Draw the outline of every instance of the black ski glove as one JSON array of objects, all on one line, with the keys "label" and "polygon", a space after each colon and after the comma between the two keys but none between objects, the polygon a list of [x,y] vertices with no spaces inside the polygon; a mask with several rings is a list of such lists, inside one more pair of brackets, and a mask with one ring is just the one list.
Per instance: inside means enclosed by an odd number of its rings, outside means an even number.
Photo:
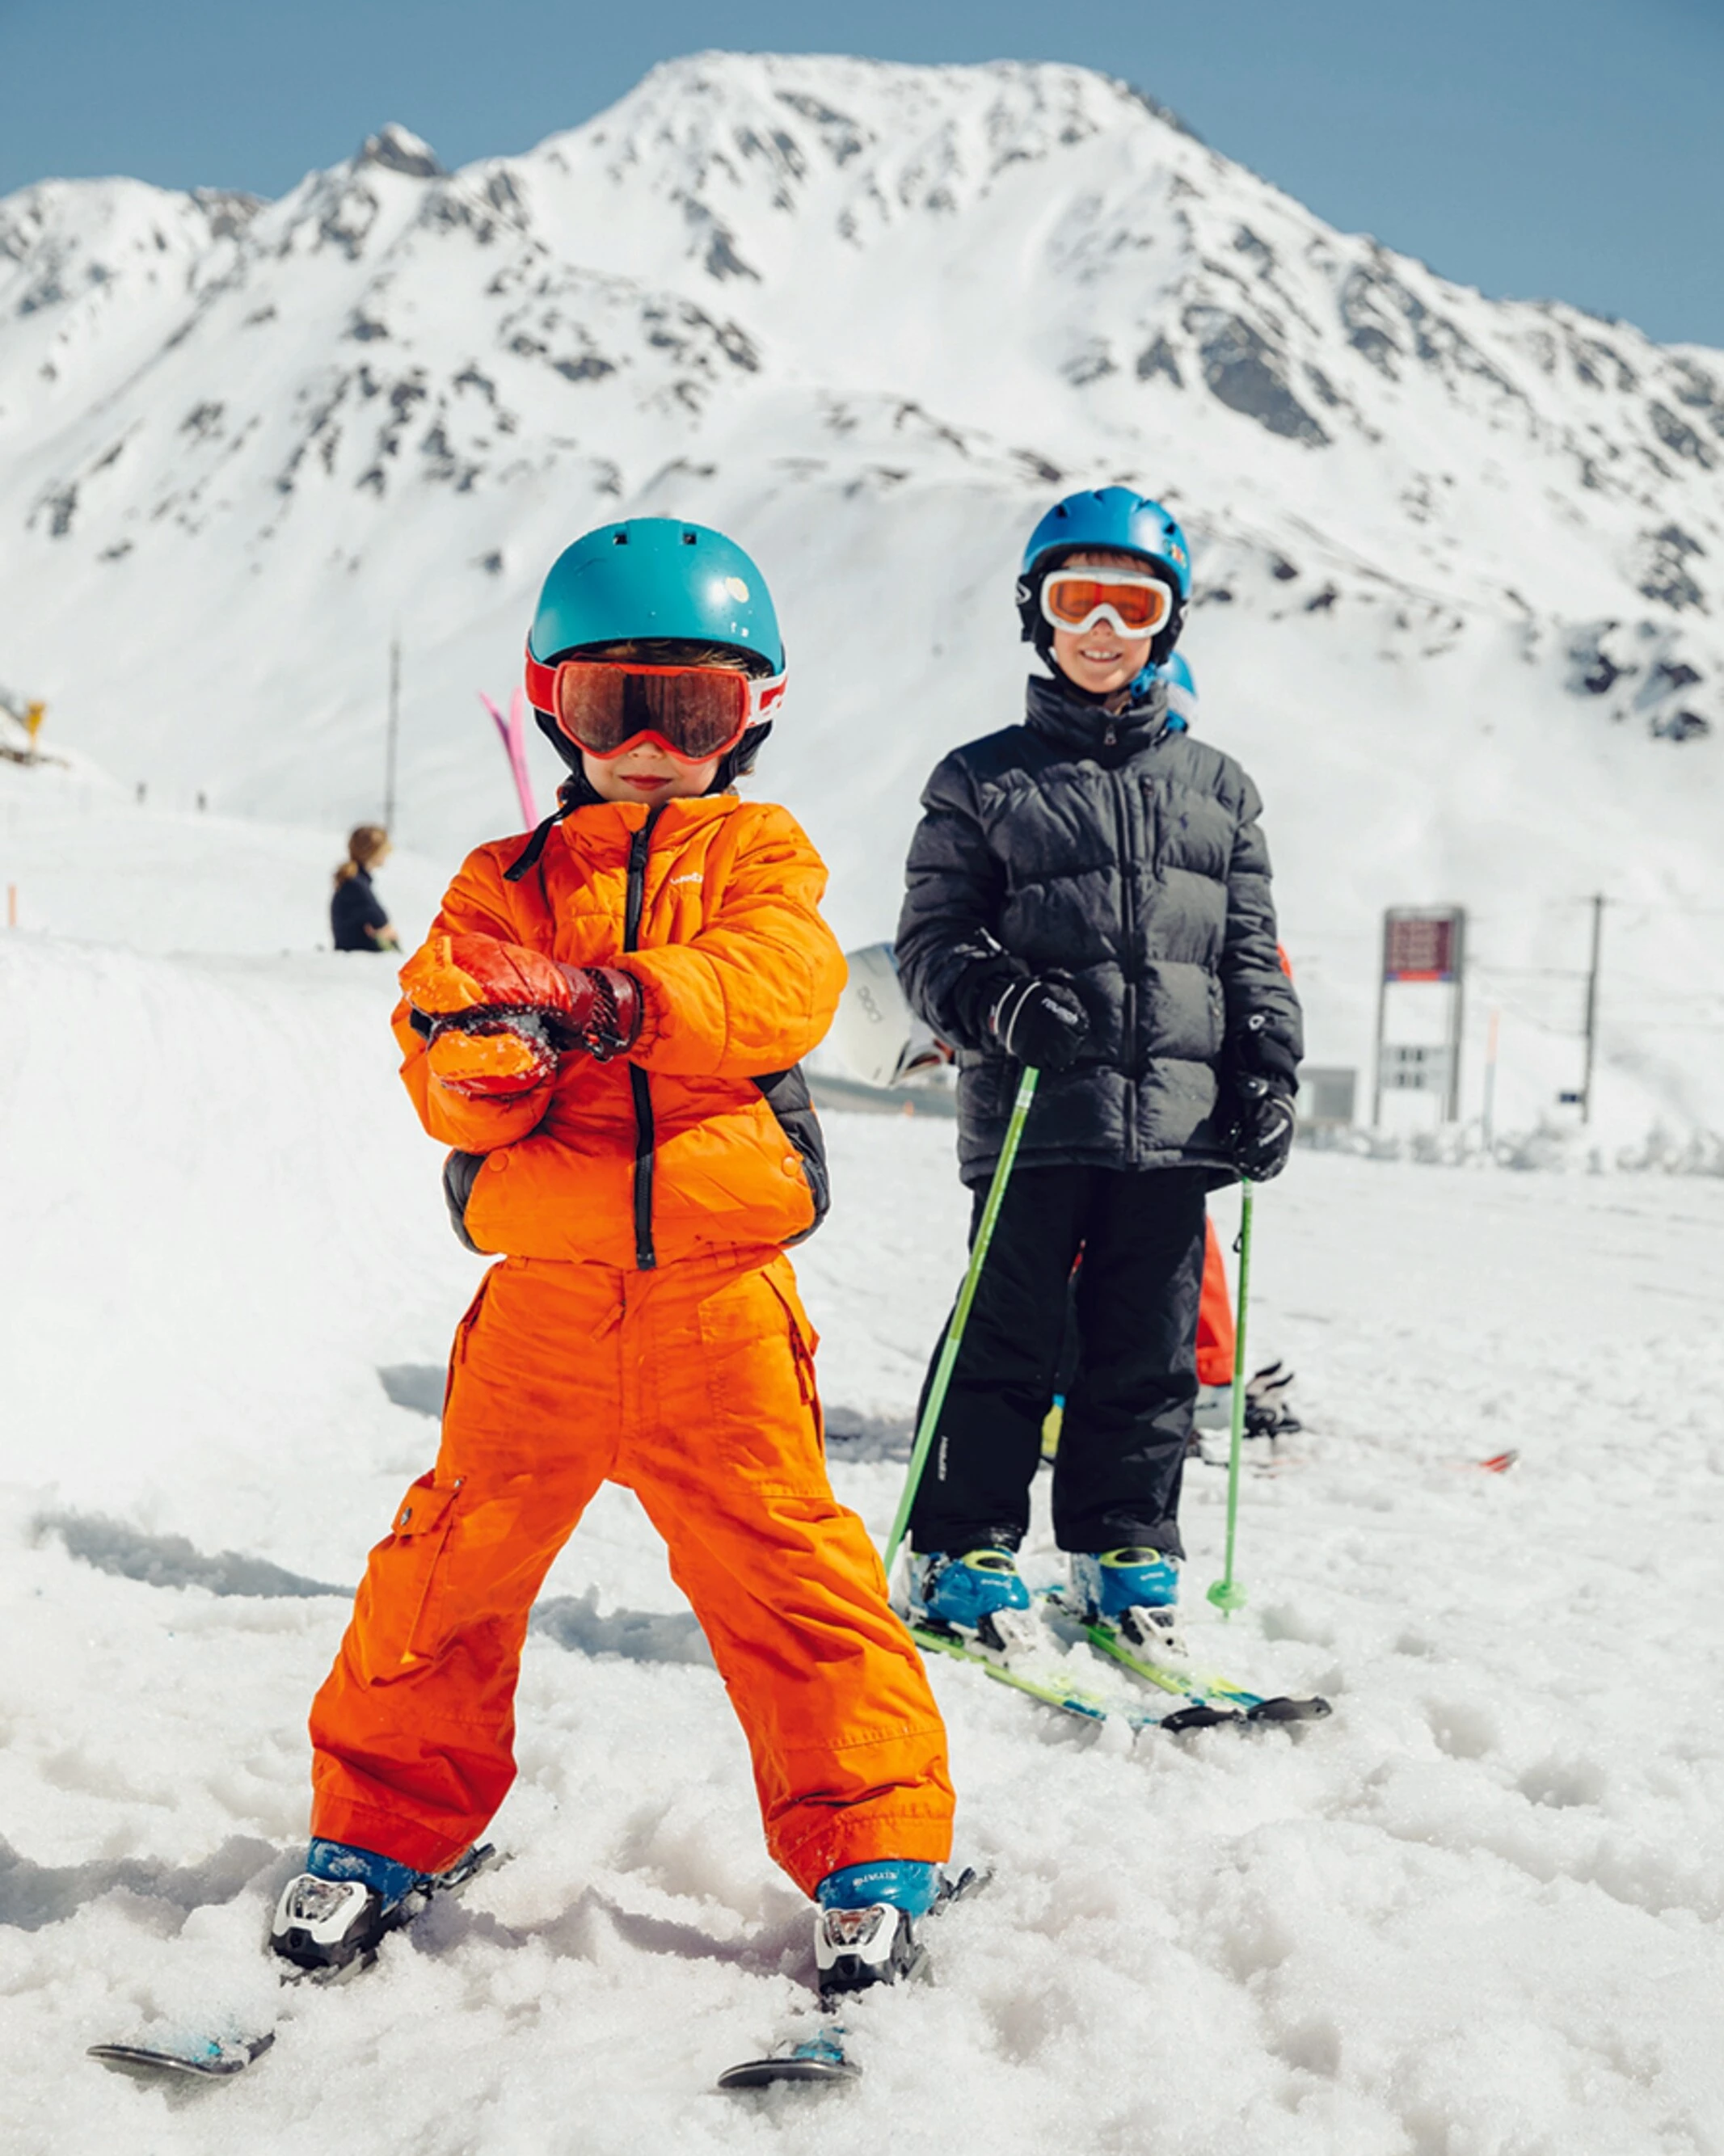
[{"label": "black ski glove", "polygon": [[1004,985],[986,1009],[986,1029],[1010,1056],[1040,1070],[1061,1070],[1071,1065],[1081,1050],[1088,1034],[1088,1019],[1083,1006],[1073,988],[1063,981],[1016,978]]},{"label": "black ski glove", "polygon": [[1240,1173],[1255,1183],[1271,1180],[1285,1168],[1297,1127],[1292,1095],[1285,1086],[1258,1076],[1238,1080],[1238,1118],[1233,1147],[1234,1163]]}]

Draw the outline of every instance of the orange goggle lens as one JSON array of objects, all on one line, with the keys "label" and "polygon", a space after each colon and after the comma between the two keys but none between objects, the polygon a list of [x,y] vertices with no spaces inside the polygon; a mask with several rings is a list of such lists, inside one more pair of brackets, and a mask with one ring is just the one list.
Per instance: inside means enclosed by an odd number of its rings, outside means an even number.
[{"label": "orange goggle lens", "polygon": [[750,720],[751,683],[743,674],[725,668],[666,667],[567,660],[550,669],[528,658],[528,690],[535,708],[549,711],[564,732],[580,747],[602,760],[616,757],[643,734],[652,734],[677,760],[697,764],[723,753],[738,742]]},{"label": "orange goggle lens", "polygon": [[1048,577],[1042,586],[1042,603],[1044,616],[1056,627],[1074,630],[1088,627],[1107,613],[1122,633],[1140,636],[1154,635],[1169,619],[1175,602],[1168,585],[1153,578],[1102,578],[1091,573],[1056,574]]}]

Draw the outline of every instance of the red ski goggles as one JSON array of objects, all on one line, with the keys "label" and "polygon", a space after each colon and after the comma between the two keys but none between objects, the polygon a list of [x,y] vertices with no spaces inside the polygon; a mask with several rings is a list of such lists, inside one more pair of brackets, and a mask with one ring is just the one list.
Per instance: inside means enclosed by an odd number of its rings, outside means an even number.
[{"label": "red ski goggles", "polygon": [[750,726],[767,722],[784,694],[786,676],[751,677],[727,667],[656,665],[568,658],[552,666],[538,661],[529,649],[526,662],[526,689],[533,708],[551,714],[561,731],[580,748],[604,762],[617,757],[644,737],[651,737],[677,761],[692,765],[706,762],[736,747]]},{"label": "red ski goggles", "polygon": [[1176,595],[1168,583],[1152,575],[1078,568],[1051,572],[1042,582],[1040,605],[1044,619],[1058,630],[1085,632],[1105,619],[1121,636],[1134,639],[1154,635],[1168,622],[1174,610]]}]

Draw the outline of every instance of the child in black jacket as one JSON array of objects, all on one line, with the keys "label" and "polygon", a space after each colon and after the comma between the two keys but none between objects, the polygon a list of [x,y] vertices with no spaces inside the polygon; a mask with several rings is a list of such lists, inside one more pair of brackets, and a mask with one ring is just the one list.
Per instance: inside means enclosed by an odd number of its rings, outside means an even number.
[{"label": "child in black jacket", "polygon": [[1236,762],[1171,721],[1159,669],[1171,655],[1190,592],[1189,553],[1178,525],[1159,504],[1112,486],[1058,503],[1032,535],[1017,592],[1024,631],[1050,665],[1051,678],[1031,677],[1026,721],[954,751],[934,772],[910,852],[897,952],[910,1003],[960,1053],[960,1164],[979,1218],[1025,1064],[1042,1075],[911,1518],[911,1616],[1003,1645],[1029,1596],[1016,1570],[1075,1256],[1081,1367],[1066,1405],[1053,1492],[1056,1535],[1070,1555],[1074,1600],[1099,1622],[1140,1610],[1176,1645],[1179,1493],[1197,1385],[1193,1344],[1203,1258],[1205,1194],[1242,1174],[1263,1181],[1286,1163],[1302,1041],[1298,999],[1279,963],[1258,791]]}]

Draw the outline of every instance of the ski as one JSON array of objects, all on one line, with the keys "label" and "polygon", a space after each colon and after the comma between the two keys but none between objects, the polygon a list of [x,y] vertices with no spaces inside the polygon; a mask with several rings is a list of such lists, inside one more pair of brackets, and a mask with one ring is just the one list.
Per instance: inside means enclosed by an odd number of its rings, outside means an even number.
[{"label": "ski", "polygon": [[[275,2045],[279,2024],[251,2030],[233,2023],[223,2028],[173,2031],[157,2041],[112,2041],[90,2046],[85,2055],[115,2071],[138,2079],[187,2076],[222,2081],[239,2076]],[[476,1846],[446,1872],[428,1881],[404,1897],[388,1931],[401,1930],[437,1896],[461,1891],[478,1873],[498,1861],[495,1846],[488,1844]],[[340,1981],[375,1964],[382,1939],[366,1953],[345,1968],[323,1972],[285,1969],[279,1978],[282,1985]]]},{"label": "ski", "polygon": [[220,2036],[201,2033],[171,2038],[158,2045],[105,2043],[89,2046],[87,2055],[114,2070],[141,2080],[176,2076],[222,2080],[241,2073],[275,2042],[275,2030],[272,2028],[251,2033],[239,2031]]},{"label": "ski", "polygon": [[[847,2030],[830,1994],[814,2009],[818,2017],[809,2034],[790,2034],[764,2056],[726,2068],[717,2078],[716,2088],[727,2092],[753,2092],[780,2085],[836,2086],[859,2080],[862,2068],[847,2048]],[[992,1877],[991,1871],[967,1867],[955,1876],[943,1879],[936,1898],[924,1922],[984,1888]],[[919,1946],[913,1959],[903,1970],[902,1980],[917,1979],[926,1972],[928,1954]],[[852,2005],[859,1994],[849,1994]]]},{"label": "ski", "polygon": [[753,2091],[786,2083],[831,2087],[860,2079],[862,2069],[846,2048],[846,2030],[841,2022],[827,2017],[818,2023],[811,2035],[800,2040],[790,2039],[761,2057],[740,2062],[723,2071],[715,2084],[721,2092]]},{"label": "ski", "polygon": [[1033,1669],[1011,1664],[956,1633],[913,1622],[908,1628],[918,1645],[976,1666],[998,1682],[1063,1712],[1093,1723],[1114,1723],[1135,1730],[1153,1728],[1170,1733],[1247,1719],[1244,1709],[1231,1702],[1220,1705],[1194,1697],[1185,1697],[1181,1703],[1160,1711],[1120,1708],[1102,1697],[1051,1675],[1037,1675]]},{"label": "ski", "polygon": [[1079,1628],[1090,1646],[1140,1680],[1168,1693],[1231,1712],[1232,1717],[1247,1721],[1287,1722],[1321,1719],[1331,1712],[1330,1702],[1320,1696],[1263,1696],[1216,1673],[1197,1667],[1158,1640],[1129,1613],[1118,1625],[1089,1621],[1063,1600],[1060,1589],[1044,1590],[1052,1609]]}]

